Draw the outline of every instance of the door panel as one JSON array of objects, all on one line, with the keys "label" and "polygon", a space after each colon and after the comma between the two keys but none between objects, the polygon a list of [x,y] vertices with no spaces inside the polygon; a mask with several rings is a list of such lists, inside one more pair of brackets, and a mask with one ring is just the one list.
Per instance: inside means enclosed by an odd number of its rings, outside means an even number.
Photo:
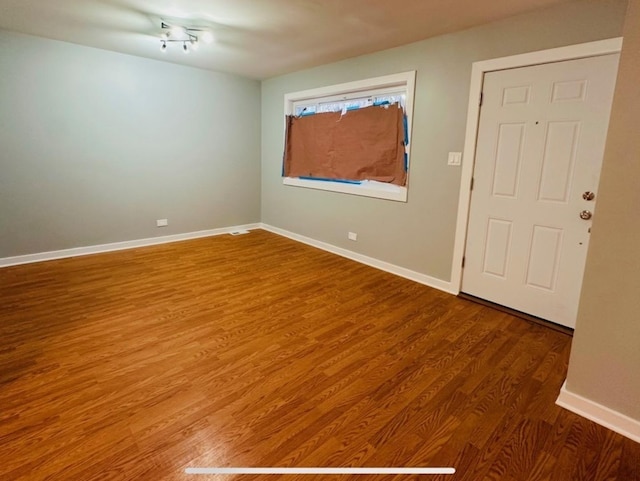
[{"label": "door panel", "polygon": [[526,125],[523,122],[518,124],[503,124],[499,127],[497,151],[495,159],[492,195],[497,196],[516,197],[519,174],[522,158],[524,138]]},{"label": "door panel", "polygon": [[491,274],[502,278],[506,278],[507,259],[508,261],[511,242],[511,229],[512,223],[504,220],[490,218],[489,221],[484,259],[484,265],[483,272],[486,274]]},{"label": "door panel", "polygon": [[591,220],[582,220],[578,214],[583,210],[595,211],[595,200],[587,201],[582,198],[582,192],[597,190],[617,69],[618,54],[487,73],[484,82],[479,127],[462,288],[464,292],[570,327],[574,326],[588,244]]},{"label": "door panel", "polygon": [[563,231],[562,229],[537,225],[533,227],[533,235],[529,255],[527,271],[526,284],[529,286],[541,288],[553,292],[555,288],[561,255]]},{"label": "door panel", "polygon": [[568,202],[573,176],[581,122],[573,121],[569,122],[549,122],[547,131],[542,162],[542,171],[537,200],[564,203]]}]

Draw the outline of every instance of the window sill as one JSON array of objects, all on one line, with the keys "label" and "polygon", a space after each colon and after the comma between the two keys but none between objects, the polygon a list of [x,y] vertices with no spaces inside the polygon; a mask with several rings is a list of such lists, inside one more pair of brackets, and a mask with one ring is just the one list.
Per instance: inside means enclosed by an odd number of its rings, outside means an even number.
[{"label": "window sill", "polygon": [[284,185],[336,192],[402,202],[407,202],[407,190],[406,186],[400,186],[373,181],[364,181],[360,184],[356,184],[319,180],[315,180],[286,177],[282,180]]}]

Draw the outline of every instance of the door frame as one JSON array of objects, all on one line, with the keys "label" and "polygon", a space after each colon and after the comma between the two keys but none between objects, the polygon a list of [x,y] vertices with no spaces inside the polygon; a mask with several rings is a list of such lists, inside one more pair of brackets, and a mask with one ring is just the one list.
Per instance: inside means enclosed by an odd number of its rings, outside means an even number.
[{"label": "door frame", "polygon": [[502,70],[591,57],[620,53],[623,41],[621,37],[609,39],[505,57],[475,62],[472,65],[467,121],[462,162],[458,209],[451,274],[451,289],[456,294],[460,294],[462,285],[463,259],[466,245],[471,196],[471,184],[474,168],[478,135],[480,108],[480,101],[485,73]]}]

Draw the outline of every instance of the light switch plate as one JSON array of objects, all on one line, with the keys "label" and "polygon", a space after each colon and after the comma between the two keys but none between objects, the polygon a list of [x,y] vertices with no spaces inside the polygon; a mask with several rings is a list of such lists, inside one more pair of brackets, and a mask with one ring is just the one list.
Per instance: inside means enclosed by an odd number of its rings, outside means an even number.
[{"label": "light switch plate", "polygon": [[460,152],[449,152],[448,157],[448,165],[458,166],[461,165],[462,153]]}]

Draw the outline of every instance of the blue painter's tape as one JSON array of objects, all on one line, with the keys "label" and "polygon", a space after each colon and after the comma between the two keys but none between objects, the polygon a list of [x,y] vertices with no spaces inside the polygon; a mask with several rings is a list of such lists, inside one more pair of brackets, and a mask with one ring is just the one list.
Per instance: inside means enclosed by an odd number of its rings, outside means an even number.
[{"label": "blue painter's tape", "polygon": [[305,180],[323,181],[326,182],[334,182],[350,184],[355,184],[359,185],[363,182],[357,180],[339,179],[323,178],[319,177],[301,176],[298,178]]},{"label": "blue painter's tape", "polygon": [[390,102],[388,100],[385,100],[381,101],[377,101],[372,104],[375,106],[391,105],[390,104]]},{"label": "blue painter's tape", "polygon": [[315,115],[316,112],[310,111],[305,111],[300,114],[300,117],[303,117]]},{"label": "blue painter's tape", "polygon": [[405,139],[404,141],[405,145],[409,145],[408,123],[407,117],[405,114],[403,117],[403,122]]},{"label": "blue painter's tape", "polygon": [[357,106],[351,106],[347,107],[346,111],[358,110],[359,108],[359,106],[355,105]]}]

